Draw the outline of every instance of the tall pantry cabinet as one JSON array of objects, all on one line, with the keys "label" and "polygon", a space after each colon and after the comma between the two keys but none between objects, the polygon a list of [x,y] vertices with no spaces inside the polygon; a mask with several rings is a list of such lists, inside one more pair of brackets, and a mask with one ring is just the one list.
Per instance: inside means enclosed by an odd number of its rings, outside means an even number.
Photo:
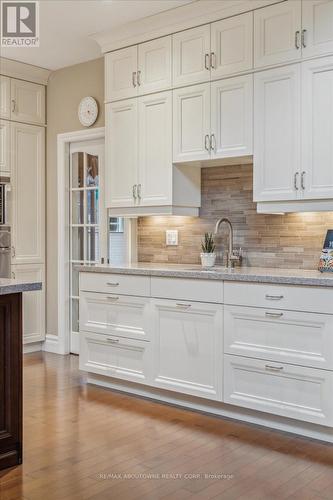
[{"label": "tall pantry cabinet", "polygon": [[23,297],[23,332],[24,344],[43,341],[45,337],[45,86],[40,84],[0,75],[1,108],[0,106],[1,143],[2,149],[0,167],[0,176],[10,177],[9,221],[12,232],[12,277],[17,279],[42,281],[43,285],[42,291],[33,292]]}]

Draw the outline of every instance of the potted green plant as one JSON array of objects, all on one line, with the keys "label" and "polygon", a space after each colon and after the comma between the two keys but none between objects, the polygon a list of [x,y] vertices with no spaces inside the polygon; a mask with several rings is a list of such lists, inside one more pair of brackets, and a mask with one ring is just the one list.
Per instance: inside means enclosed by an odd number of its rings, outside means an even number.
[{"label": "potted green plant", "polygon": [[201,244],[202,252],[200,255],[201,259],[202,266],[205,267],[213,267],[215,264],[216,259],[215,246],[214,239],[212,233],[205,233],[204,238],[204,239]]}]

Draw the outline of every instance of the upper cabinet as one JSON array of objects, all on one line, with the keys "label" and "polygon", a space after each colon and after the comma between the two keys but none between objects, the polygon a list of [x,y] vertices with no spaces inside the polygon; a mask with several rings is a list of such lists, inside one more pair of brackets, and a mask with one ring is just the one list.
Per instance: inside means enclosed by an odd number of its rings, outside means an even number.
[{"label": "upper cabinet", "polygon": [[129,98],[137,95],[137,45],[109,53],[105,57],[105,98],[107,102],[114,100]]},{"label": "upper cabinet", "polygon": [[303,26],[302,35],[302,46],[303,56],[307,57],[331,53],[333,53],[333,0],[307,0],[302,2],[302,22]]},{"label": "upper cabinet", "polygon": [[0,120],[0,177],[2,176],[9,177],[11,172],[10,157],[11,150],[10,146],[11,142],[10,133],[10,129],[11,125],[9,121],[4,120]]},{"label": "upper cabinet", "polygon": [[11,120],[25,123],[40,124],[45,124],[45,89],[44,85],[13,79],[11,79]]},{"label": "upper cabinet", "polygon": [[211,25],[211,78],[215,79],[245,71],[251,70],[253,66],[253,11],[216,22]]},{"label": "upper cabinet", "polygon": [[0,76],[0,116],[1,118],[10,119],[11,112],[10,103],[10,78],[5,76]]},{"label": "upper cabinet", "polygon": [[260,9],[256,10],[254,14],[254,64],[255,68],[273,65],[290,61],[295,61],[301,58],[301,2],[298,0],[289,0],[289,1],[276,4]]}]

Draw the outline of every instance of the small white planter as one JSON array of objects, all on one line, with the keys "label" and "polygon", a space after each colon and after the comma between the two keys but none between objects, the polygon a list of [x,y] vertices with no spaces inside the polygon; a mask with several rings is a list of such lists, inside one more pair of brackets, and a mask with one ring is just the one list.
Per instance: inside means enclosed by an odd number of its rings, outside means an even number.
[{"label": "small white planter", "polygon": [[212,267],[215,265],[216,257],[216,253],[202,253],[200,254],[202,267]]}]

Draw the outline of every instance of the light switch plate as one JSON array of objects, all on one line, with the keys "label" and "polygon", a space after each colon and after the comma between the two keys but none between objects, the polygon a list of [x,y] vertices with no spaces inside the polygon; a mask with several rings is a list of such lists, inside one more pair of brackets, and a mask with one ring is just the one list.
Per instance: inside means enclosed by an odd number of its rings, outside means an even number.
[{"label": "light switch plate", "polygon": [[178,244],[178,230],[166,230],[166,245],[169,246],[177,246]]}]

